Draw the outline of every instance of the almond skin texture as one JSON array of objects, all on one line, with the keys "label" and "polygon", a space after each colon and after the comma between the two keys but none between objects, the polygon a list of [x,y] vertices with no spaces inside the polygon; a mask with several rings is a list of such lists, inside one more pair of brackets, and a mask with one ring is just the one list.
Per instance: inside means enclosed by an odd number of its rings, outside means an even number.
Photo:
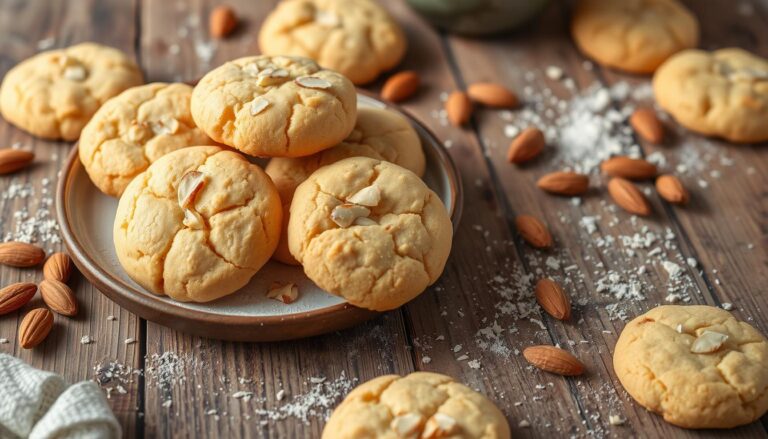
[{"label": "almond skin texture", "polygon": [[472,113],[472,105],[471,101],[466,93],[459,91],[454,91],[449,96],[445,104],[448,120],[454,126],[461,126],[467,123]]},{"label": "almond skin texture", "polygon": [[66,283],[71,275],[72,269],[72,263],[70,257],[64,253],[56,253],[51,255],[45,263],[43,269],[44,278],[50,280],[55,280]]},{"label": "almond skin texture", "polygon": [[537,301],[542,308],[553,317],[559,320],[569,320],[571,312],[571,306],[570,301],[560,285],[551,279],[542,279],[537,282],[535,289],[535,294]]},{"label": "almond skin texture", "polygon": [[402,71],[390,77],[383,86],[381,92],[381,98],[394,102],[400,102],[409,98],[417,92],[421,82],[418,74],[413,71]]},{"label": "almond skin texture", "polygon": [[584,365],[575,357],[566,351],[556,347],[547,345],[540,345],[526,348],[523,352],[524,358],[531,364],[536,367],[545,371],[560,375],[569,376],[581,375],[584,371]]},{"label": "almond skin texture", "polygon": [[630,124],[638,135],[643,139],[654,144],[659,144],[663,141],[664,133],[664,129],[663,125],[656,115],[655,111],[649,108],[641,108],[634,111],[629,120]]},{"label": "almond skin texture", "polygon": [[643,193],[633,184],[629,180],[617,177],[610,180],[608,184],[608,191],[615,203],[630,213],[642,216],[648,216],[651,212],[651,207]]},{"label": "almond skin texture", "polygon": [[548,248],[552,246],[553,241],[550,233],[545,225],[535,217],[528,215],[519,215],[515,220],[516,228],[526,242],[532,246],[538,248]]},{"label": "almond skin texture", "polygon": [[0,149],[0,174],[8,174],[19,170],[29,165],[33,161],[35,156],[32,152],[8,148],[6,149]]},{"label": "almond skin texture", "polygon": [[654,178],[657,174],[657,169],[655,165],[643,159],[636,159],[623,156],[619,156],[608,159],[602,162],[600,166],[603,173],[613,177],[620,177],[632,180],[642,180]]},{"label": "almond skin texture", "polygon": [[0,315],[7,314],[17,310],[27,304],[35,294],[37,290],[37,286],[33,283],[15,283],[0,289]]},{"label": "almond skin texture", "polygon": [[545,146],[545,139],[543,133],[538,128],[530,127],[524,130],[512,141],[508,150],[507,156],[508,162],[517,164],[526,162],[532,160],[541,153]]},{"label": "almond skin texture", "polygon": [[554,172],[542,176],[537,182],[537,186],[541,189],[550,193],[561,195],[566,195],[570,196],[583,194],[587,191],[589,184],[589,178],[585,175],[572,172]]},{"label": "almond skin texture", "polygon": [[44,308],[38,308],[29,312],[23,319],[19,327],[18,340],[22,348],[26,349],[30,349],[40,344],[48,335],[53,327],[54,319],[53,313],[49,310]]},{"label": "almond skin texture", "polygon": [[78,303],[71,289],[65,284],[59,281],[45,279],[40,284],[40,291],[43,300],[50,309],[55,312],[62,315],[71,317],[76,315],[78,311]]},{"label": "almond skin texture", "polygon": [[686,204],[689,200],[690,197],[688,192],[679,179],[672,175],[661,175],[656,181],[656,187],[657,191],[662,198],[667,201],[674,204]]},{"label": "almond skin texture", "polygon": [[472,100],[487,107],[500,108],[513,108],[519,106],[519,99],[514,93],[505,87],[496,83],[484,82],[471,84],[467,89],[467,93]]},{"label": "almond skin texture", "polygon": [[45,251],[36,245],[19,242],[7,242],[0,244],[0,264],[18,267],[30,267],[38,265],[45,259]]},{"label": "almond skin texture", "polygon": [[237,27],[237,18],[233,9],[225,5],[220,5],[212,10],[209,19],[209,32],[212,37],[219,38],[226,38]]}]

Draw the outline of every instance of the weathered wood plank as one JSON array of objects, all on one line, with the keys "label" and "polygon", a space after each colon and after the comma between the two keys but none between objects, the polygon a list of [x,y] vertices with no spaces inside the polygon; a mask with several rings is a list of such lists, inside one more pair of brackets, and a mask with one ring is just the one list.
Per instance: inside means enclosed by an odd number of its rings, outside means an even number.
[{"label": "weathered wood plank", "polygon": [[[32,350],[22,350],[17,343],[17,327],[23,315],[31,309],[43,305],[39,295],[19,312],[0,317],[0,338],[8,338],[9,344],[0,344],[0,352],[13,354],[36,367],[62,374],[70,383],[94,378],[96,364],[116,362],[131,367],[139,367],[140,344],[126,345],[123,341],[127,338],[139,338],[139,319],[122,309],[102,295],[78,273],[69,283],[81,303],[79,316],[73,319],[56,316],[54,330],[43,344]],[[4,74],[15,64],[45,48],[62,47],[79,42],[93,40],[133,53],[135,3],[119,1],[100,2],[86,1],[55,2],[41,1],[7,1],[0,3],[0,73]],[[17,239],[26,233],[18,232],[35,218],[55,219],[53,200],[59,170],[68,154],[71,144],[38,140],[2,121],[0,125],[0,147],[18,146],[36,152],[35,163],[30,169],[0,178],[0,240]],[[140,395],[137,383],[122,383],[128,394],[118,395],[116,390],[110,401],[127,437],[134,436]],[[41,281],[41,269],[18,269],[0,266],[0,286],[19,281]],[[41,232],[36,240],[50,253],[64,249],[55,231],[48,238]],[[84,334],[95,338],[95,343],[84,345],[79,341]],[[115,387],[117,383],[101,381],[105,387]],[[16,217],[15,212],[28,212],[27,217]],[[20,192],[27,192],[27,196],[15,195]],[[112,314],[117,320],[106,320]]]}]

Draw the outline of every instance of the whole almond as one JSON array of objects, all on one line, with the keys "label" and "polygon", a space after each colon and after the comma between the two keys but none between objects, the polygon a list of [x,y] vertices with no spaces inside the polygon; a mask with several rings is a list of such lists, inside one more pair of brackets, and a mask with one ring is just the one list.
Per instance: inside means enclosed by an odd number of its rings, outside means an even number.
[{"label": "whole almond", "polygon": [[615,203],[627,211],[633,214],[644,216],[650,215],[651,211],[651,207],[646,198],[643,194],[634,184],[627,180],[619,177],[611,178],[608,184],[608,191]]},{"label": "whole almond", "polygon": [[53,327],[54,319],[53,313],[49,310],[44,308],[37,308],[26,314],[20,324],[18,336],[19,343],[23,349],[30,349],[40,344],[48,335]]},{"label": "whole almond", "polygon": [[656,115],[655,111],[649,108],[641,108],[634,111],[630,118],[630,124],[638,135],[645,140],[655,144],[659,144],[663,141],[664,133],[664,129],[663,125]]},{"label": "whole almond", "polygon": [[516,228],[526,242],[527,242],[532,246],[538,248],[547,248],[552,246],[552,237],[546,226],[536,218],[530,215],[519,215],[515,220]]},{"label": "whole almond", "polygon": [[72,267],[72,263],[70,258],[67,254],[59,252],[51,255],[45,263],[43,269],[44,279],[55,280],[66,283],[71,275]]},{"label": "whole almond", "polygon": [[209,31],[211,36],[217,38],[224,38],[231,34],[237,25],[237,18],[235,12],[231,7],[224,5],[219,5],[211,11],[209,19]]},{"label": "whole almond", "polygon": [[71,289],[65,284],[57,280],[53,280],[45,279],[40,284],[40,291],[43,300],[50,309],[55,312],[62,315],[71,317],[76,315],[78,311],[78,303]]},{"label": "whole almond", "polygon": [[32,152],[9,148],[0,149],[0,174],[8,174],[19,170],[27,166],[33,161],[35,156]]},{"label": "whole almond", "polygon": [[445,104],[448,119],[451,124],[455,126],[460,126],[467,123],[472,113],[472,104],[467,94],[460,91],[454,91],[449,96]]},{"label": "whole almond", "polygon": [[516,164],[526,162],[538,156],[544,148],[545,144],[545,139],[542,131],[534,127],[529,127],[524,130],[512,141],[508,150],[507,156],[508,162]]},{"label": "whole almond", "polygon": [[391,76],[384,84],[381,91],[381,98],[394,102],[398,102],[406,100],[416,93],[420,85],[420,76],[414,71],[402,71]]},{"label": "whole almond", "polygon": [[545,345],[527,347],[523,352],[523,356],[529,363],[538,368],[556,374],[567,376],[574,376],[582,374],[584,370],[584,366],[578,359],[568,352],[562,349],[553,346]]},{"label": "whole almond", "polygon": [[472,84],[468,87],[467,92],[468,96],[474,101],[486,106],[496,108],[513,108],[519,105],[519,99],[514,93],[505,87],[499,84],[487,82],[481,82]]},{"label": "whole almond", "polygon": [[21,242],[11,242],[0,243],[0,264],[18,267],[30,267],[38,265],[45,259],[45,253],[43,249],[35,245]]},{"label": "whole almond", "polygon": [[0,316],[17,310],[27,304],[35,294],[37,290],[37,286],[34,283],[23,282],[12,284],[0,289]]},{"label": "whole almond", "polygon": [[554,172],[542,176],[537,182],[537,186],[541,189],[554,194],[571,196],[583,194],[587,191],[589,184],[589,179],[587,175],[580,174],[573,172]]},{"label": "whole almond", "polygon": [[632,158],[624,156],[617,156],[604,161],[600,165],[602,172],[613,177],[620,177],[632,180],[641,180],[653,178],[657,175],[657,169],[655,165],[645,160]]},{"label": "whole almond", "polygon": [[686,204],[690,198],[688,192],[681,182],[676,176],[670,175],[663,175],[658,177],[655,184],[657,191],[662,198],[671,203],[678,204]]},{"label": "whole almond", "polygon": [[553,317],[559,320],[569,320],[571,312],[571,306],[570,301],[560,285],[551,279],[542,279],[537,282],[535,289],[535,294],[537,301],[542,308]]}]

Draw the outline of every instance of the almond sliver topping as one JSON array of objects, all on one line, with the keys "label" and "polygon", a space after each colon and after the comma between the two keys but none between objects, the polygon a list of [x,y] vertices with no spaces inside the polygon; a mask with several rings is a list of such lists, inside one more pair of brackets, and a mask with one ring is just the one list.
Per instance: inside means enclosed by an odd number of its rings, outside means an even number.
[{"label": "almond sliver topping", "polygon": [[712,331],[706,330],[696,338],[691,346],[691,352],[696,353],[713,353],[720,349],[724,344],[728,338],[728,335]]},{"label": "almond sliver topping", "polygon": [[413,436],[417,433],[423,421],[423,416],[416,413],[407,413],[395,417],[390,424],[391,428],[397,433],[399,437],[406,438]]},{"label": "almond sliver topping", "polygon": [[150,122],[150,126],[152,130],[155,135],[165,135],[177,133],[180,125],[177,119],[167,116],[157,121]]},{"label": "almond sliver topping", "polygon": [[340,20],[338,16],[334,13],[329,11],[317,10],[315,17],[315,21],[319,24],[329,27],[334,27],[340,25]]},{"label": "almond sliver topping", "polygon": [[357,219],[361,217],[366,217],[370,214],[370,210],[363,206],[351,204],[342,204],[334,208],[331,213],[331,220],[339,226],[343,228],[349,227]]},{"label": "almond sliver topping", "polygon": [[437,413],[428,420],[421,436],[424,439],[436,439],[455,433],[457,428],[457,423],[455,419],[450,416],[443,413]]},{"label": "almond sliver topping", "polygon": [[258,75],[260,73],[260,69],[256,63],[251,63],[247,64],[243,67],[243,71],[249,75],[254,76]]},{"label": "almond sliver topping", "polygon": [[324,79],[315,77],[307,76],[303,76],[295,79],[295,82],[301,86],[306,88],[317,89],[327,89],[333,86],[329,81]]},{"label": "almond sliver topping", "polygon": [[273,282],[266,294],[268,298],[281,301],[286,304],[289,304],[295,301],[298,297],[299,290],[297,285],[290,283],[283,284],[278,282]]},{"label": "almond sliver topping", "polygon": [[365,217],[359,217],[354,220],[353,224],[359,226],[372,226],[377,225],[379,224],[375,221],[369,218]]},{"label": "almond sliver topping", "polygon": [[199,192],[205,185],[205,178],[203,173],[198,171],[190,171],[183,176],[179,183],[177,192],[179,205],[183,209],[188,209],[193,205],[196,197]]},{"label": "almond sliver topping", "polygon": [[371,207],[375,207],[379,204],[381,197],[381,191],[379,187],[374,185],[371,185],[360,190],[356,193],[349,197],[347,200],[350,203]]},{"label": "almond sliver topping", "polygon": [[86,77],[86,70],[81,66],[69,66],[71,67],[66,67],[63,73],[64,78],[74,81],[83,81]]},{"label": "almond sliver topping", "polygon": [[270,103],[267,99],[260,97],[255,98],[250,104],[250,115],[256,115],[260,113],[266,109],[270,104]]},{"label": "almond sliver topping", "polygon": [[205,225],[203,217],[197,212],[193,210],[189,209],[184,209],[184,217],[183,224],[187,227],[194,229],[203,229]]}]

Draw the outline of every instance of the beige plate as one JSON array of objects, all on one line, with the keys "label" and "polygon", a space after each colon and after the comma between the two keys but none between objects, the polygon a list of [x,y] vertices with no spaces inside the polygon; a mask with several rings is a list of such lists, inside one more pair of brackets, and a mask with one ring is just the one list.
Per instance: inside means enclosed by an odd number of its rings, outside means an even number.
[{"label": "beige plate", "polygon": [[[130,279],[119,264],[113,247],[112,228],[118,200],[100,193],[91,182],[78,158],[77,148],[74,148],[66,163],[57,189],[56,208],[64,241],[79,270],[105,295],[125,308],[143,318],[184,332],[211,338],[241,341],[273,341],[306,337],[346,328],[371,318],[378,313],[355,307],[315,286],[305,275],[300,267],[294,267],[275,262],[268,262],[240,292],[209,303],[183,303],[150,293]],[[367,95],[359,94],[359,106],[387,108],[404,113],[420,136],[427,160],[427,164],[424,180],[442,199],[450,213],[455,231],[460,215],[462,200],[461,184],[455,166],[441,144],[432,133],[412,117],[401,110]],[[284,281],[289,279],[299,286],[301,292],[299,300],[289,305],[265,297],[264,293],[273,281]]]}]

